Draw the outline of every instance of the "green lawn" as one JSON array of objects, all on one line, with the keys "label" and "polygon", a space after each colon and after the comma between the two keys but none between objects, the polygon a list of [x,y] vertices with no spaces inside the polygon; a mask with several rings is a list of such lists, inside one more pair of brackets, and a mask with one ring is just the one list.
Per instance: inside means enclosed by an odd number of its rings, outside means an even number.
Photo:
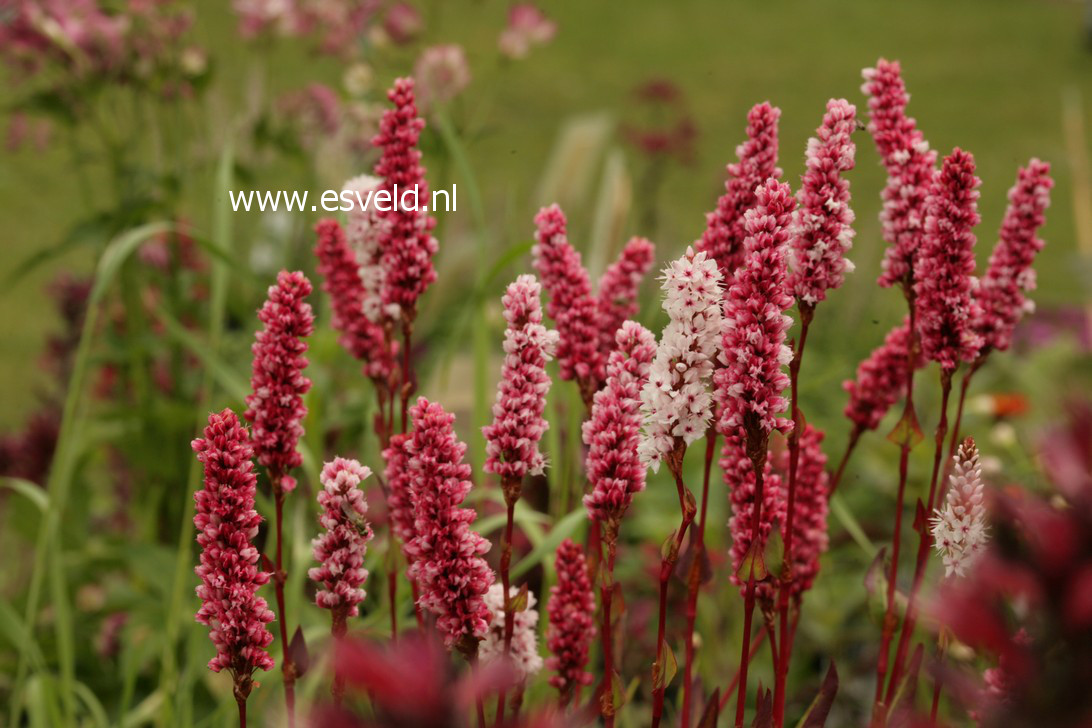
[{"label": "green lawn", "polygon": [[[932,144],[943,152],[958,144],[976,153],[983,184],[980,261],[992,243],[1015,167],[1034,154],[1054,162],[1058,184],[1045,235],[1049,244],[1039,264],[1041,304],[1076,303],[1087,289],[1074,241],[1073,204],[1061,122],[1062,94],[1071,88],[1082,94],[1085,111],[1092,120],[1092,54],[1084,42],[1081,2],[996,0],[899,3],[853,1],[764,3],[632,0],[623,4],[552,0],[542,5],[562,26],[555,43],[517,64],[497,64],[494,41],[507,7],[498,0],[428,4],[428,42],[455,41],[466,46],[475,79],[457,110],[457,120],[470,131],[469,148],[499,245],[526,238],[537,203],[533,194],[561,124],[573,114],[603,111],[622,121],[635,110],[630,89],[649,77],[668,77],[684,89],[689,109],[700,130],[697,161],[691,168],[672,167],[665,182],[660,225],[654,236],[664,260],[697,236],[720,187],[722,170],[742,135],[746,109],[766,98],[782,108],[782,164],[789,180],[799,179],[805,140],[817,124],[827,98],[837,95],[861,103],[859,70],[881,55],[902,60],[912,96],[911,108]],[[29,254],[58,240],[83,212],[69,154],[61,141],[46,152],[3,153],[0,163],[0,228],[3,232],[0,281]],[[0,429],[17,426],[34,405],[39,376],[36,364],[44,339],[57,323],[42,288],[61,268],[87,269],[90,257],[75,253],[0,292],[0,321],[4,322],[0,361]],[[871,141],[859,135],[859,166],[852,179],[859,225],[854,259],[859,269],[829,312],[853,326],[874,318],[889,322],[900,305],[896,294],[872,295],[882,244],[878,236],[880,169]],[[232,20],[219,3],[201,2],[198,31],[218,56],[214,114],[232,113],[242,97],[251,50],[235,41]],[[338,84],[340,68],[328,60],[310,61],[297,52],[275,55],[273,76],[279,89],[310,80]],[[584,209],[573,209],[575,241],[590,229],[591,199]],[[199,225],[208,218],[207,196],[194,193],[187,210]],[[870,348],[882,336],[878,327],[855,340],[853,351]],[[262,182],[270,187],[305,184],[283,172]],[[636,175],[642,162],[629,154],[629,171]],[[2,97],[10,100],[20,92],[8,83]],[[456,245],[460,225],[454,223],[448,245]],[[414,51],[400,52],[409,70]]]}]

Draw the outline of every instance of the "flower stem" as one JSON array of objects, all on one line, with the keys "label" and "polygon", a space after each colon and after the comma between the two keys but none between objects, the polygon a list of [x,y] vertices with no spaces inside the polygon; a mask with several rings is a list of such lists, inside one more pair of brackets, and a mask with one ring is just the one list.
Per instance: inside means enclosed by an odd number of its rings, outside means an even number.
[{"label": "flower stem", "polygon": [[[332,610],[332,623],[331,632],[335,645],[335,650],[347,633],[347,610],[343,605]],[[334,674],[331,692],[335,707],[341,707],[345,690],[344,676],[338,673],[335,660]]]},{"label": "flower stem", "polygon": [[[746,699],[748,669],[751,656],[750,646],[750,635],[755,604],[755,582],[754,565],[758,555],[756,550],[760,537],[760,527],[764,497],[764,471],[767,444],[764,437],[759,442],[752,432],[748,436],[748,452],[751,458],[755,481],[752,530],[750,548],[752,552],[745,595],[744,620],[739,676],[735,722],[736,728],[743,728]],[[770,634],[771,639],[775,636]]]},{"label": "flower stem", "polygon": [[[612,601],[614,585],[613,578],[617,545],[618,524],[608,521],[603,531],[603,539],[607,553],[604,576],[600,582],[602,617],[601,637],[604,671],[604,679],[601,700],[601,712],[605,728],[614,728],[613,682],[614,670],[612,611]],[[568,697],[562,696],[562,707],[568,703]]]},{"label": "flower stem", "polygon": [[246,728],[247,724],[247,700],[243,697],[236,696],[236,700],[238,708],[239,722],[240,728]]},{"label": "flower stem", "polygon": [[702,581],[702,570],[704,559],[704,539],[709,487],[717,435],[715,427],[710,426],[706,436],[706,449],[704,465],[702,494],[699,517],[696,534],[692,534],[692,550],[690,568],[687,579],[688,595],[686,610],[686,625],[685,660],[681,728],[689,728],[693,685],[693,669],[695,656],[694,635],[697,612],[697,603]]},{"label": "flower stem", "polygon": [[[734,692],[739,682],[740,674],[738,669],[732,679],[722,691],[718,708],[718,713],[723,712],[731,696]],[[768,634],[767,629],[763,625],[751,641],[748,655],[748,659],[753,659]]]},{"label": "flower stem", "polygon": [[283,474],[272,468],[269,473],[273,486],[275,501],[275,523],[276,539],[274,585],[278,610],[278,621],[282,650],[282,671],[285,693],[287,720],[289,728],[295,724],[295,699],[294,686],[296,678],[296,670],[289,647],[287,619],[284,593],[287,576],[283,562],[283,510],[285,494],[281,486]]},{"label": "flower stem", "polygon": [[840,461],[830,480],[830,485],[828,489],[828,500],[833,494],[842,480],[847,465],[859,442],[862,431],[860,427],[855,425],[852,430],[848,439],[846,448]]},{"label": "flower stem", "polygon": [[[504,656],[510,656],[512,638],[514,630],[514,613],[511,602],[510,593],[510,567],[514,526],[514,508],[519,496],[520,484],[518,479],[506,476],[503,483],[507,512],[506,525],[503,538],[502,552],[500,564],[500,574],[502,583],[504,612]],[[507,691],[502,689],[498,696],[495,726],[503,726],[506,706]]]}]

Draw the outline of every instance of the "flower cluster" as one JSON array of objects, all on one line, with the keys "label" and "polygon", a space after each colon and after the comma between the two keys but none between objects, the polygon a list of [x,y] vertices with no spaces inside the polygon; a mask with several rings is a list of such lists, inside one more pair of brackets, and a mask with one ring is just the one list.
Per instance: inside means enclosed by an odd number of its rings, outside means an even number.
[{"label": "flower cluster", "polygon": [[253,347],[252,394],[247,396],[245,417],[253,426],[252,436],[259,463],[269,469],[274,488],[280,492],[289,492],[295,488],[295,479],[286,474],[303,462],[297,448],[298,440],[303,433],[302,420],[307,411],[301,397],[310,389],[311,381],[301,373],[308,363],[304,355],[308,347],[303,339],[313,332],[313,317],[311,306],[304,299],[312,292],[311,284],[302,273],[282,271],[278,276],[277,284],[269,288],[267,300],[258,314],[265,328],[257,333]]},{"label": "flower cluster", "polygon": [[324,510],[318,521],[326,531],[312,541],[313,555],[320,565],[307,571],[309,578],[323,586],[316,594],[316,604],[320,607],[341,611],[347,617],[358,616],[358,604],[364,600],[366,594],[362,587],[369,575],[364,563],[367,543],[373,538],[373,531],[365,519],[368,507],[359,483],[371,475],[371,470],[357,461],[338,457],[324,465],[320,478],[323,488],[316,498]]},{"label": "flower cluster", "polygon": [[581,261],[581,256],[568,242],[565,215],[557,204],[541,209],[535,218],[536,230],[536,243],[532,251],[536,270],[550,296],[546,311],[556,324],[560,339],[557,353],[561,379],[591,381],[593,392],[604,377],[604,357],[599,348],[599,315],[596,301],[592,296],[589,276]]},{"label": "flower cluster", "polygon": [[974,361],[981,347],[982,337],[971,327],[979,309],[972,296],[975,262],[973,248],[976,241],[973,228],[980,220],[977,210],[979,180],[975,173],[974,158],[957,147],[944,161],[928,200],[925,233],[915,266],[915,289],[918,317],[917,327],[923,354],[927,359],[938,362],[946,373],[954,371],[960,361]]},{"label": "flower cluster", "polygon": [[732,569],[731,581],[740,588],[741,594],[745,594],[750,575],[751,559],[754,558],[755,594],[764,599],[770,599],[774,593],[773,586],[764,579],[770,568],[778,565],[765,563],[764,558],[769,535],[777,525],[784,522],[786,509],[781,477],[773,468],[769,457],[764,464],[762,505],[758,529],[759,543],[753,544],[755,516],[756,487],[754,466],[747,452],[746,440],[738,433],[726,434],[720,460],[724,481],[730,490],[731,515],[729,525],[732,541],[731,551]]},{"label": "flower cluster", "polygon": [[388,447],[383,450],[382,455],[386,464],[384,474],[387,485],[387,503],[391,528],[394,534],[402,542],[404,553],[416,534],[411,481],[408,467],[409,455],[406,448],[406,443],[410,436],[405,434],[393,434],[389,440]]},{"label": "flower cluster", "polygon": [[210,638],[217,647],[217,655],[207,664],[212,671],[229,670],[245,697],[251,687],[251,676],[256,669],[271,670],[274,664],[266,649],[273,639],[266,625],[275,619],[264,598],[257,595],[258,588],[269,581],[271,575],[258,569],[259,551],[252,544],[262,520],[254,508],[256,481],[252,463],[253,451],[248,433],[230,408],[210,415],[203,439],[194,439],[192,446],[204,468],[204,487],[195,494],[197,541],[202,550],[196,572],[202,582],[196,592],[202,603],[196,615],[197,621],[210,627]]},{"label": "flower cluster", "polygon": [[999,241],[992,252],[987,270],[974,294],[982,310],[974,328],[982,336],[984,349],[1006,350],[1011,346],[1013,330],[1024,313],[1034,309],[1034,304],[1023,295],[1035,288],[1035,274],[1032,265],[1035,256],[1045,244],[1037,235],[1037,230],[1045,221],[1044,213],[1050,202],[1050,191],[1054,184],[1050,174],[1050,165],[1033,158],[1026,167],[1019,170],[1016,183],[1008,192],[1009,202],[1000,231]]},{"label": "flower cluster", "polygon": [[422,111],[428,113],[447,104],[460,94],[469,84],[471,80],[470,68],[463,48],[456,44],[442,44],[425,48],[414,65],[414,79],[418,102]]},{"label": "flower cluster", "polygon": [[943,510],[937,509],[931,520],[932,532],[935,548],[942,555],[947,576],[954,574],[962,576],[969,565],[983,549],[988,539],[983,484],[978,450],[972,438],[967,438],[961,445],[958,452],[953,458],[953,469],[949,481],[949,488]]},{"label": "flower cluster", "polygon": [[646,468],[637,455],[641,427],[640,396],[657,349],[654,335],[638,323],[627,320],[616,333],[616,348],[612,353],[608,364],[606,385],[595,394],[590,419],[583,423],[583,440],[588,449],[585,471],[592,490],[583,500],[590,518],[616,525],[628,508],[635,494],[644,489]]},{"label": "flower cluster", "polygon": [[712,396],[709,390],[723,326],[722,311],[721,274],[715,261],[703,252],[695,253],[692,247],[662,272],[663,307],[670,320],[663,332],[646,381],[641,390],[643,434],[638,450],[641,461],[656,471],[662,459],[675,448],[677,438],[688,445],[704,435],[712,416]]},{"label": "flower cluster", "polygon": [[756,205],[745,213],[748,255],[726,297],[722,349],[723,367],[716,373],[721,432],[727,435],[744,428],[750,434],[791,429],[791,419],[775,417],[788,406],[782,394],[788,383],[788,378],[782,368],[791,361],[792,352],[785,344],[785,334],[793,321],[783,313],[794,303],[786,285],[786,258],[789,229],[794,203],[788,185],[770,178],[756,190]]},{"label": "flower cluster", "polygon": [[849,206],[850,195],[849,184],[843,173],[853,169],[855,162],[855,146],[851,137],[856,125],[856,108],[844,99],[831,99],[816,137],[809,139],[806,155],[806,169],[798,195],[799,207],[794,221],[793,252],[793,270],[789,277],[789,285],[795,297],[804,304],[811,306],[825,299],[827,290],[842,286],[845,273],[853,271],[853,264],[844,257],[852,245],[854,213]]},{"label": "flower cluster", "polygon": [[638,290],[643,279],[654,263],[655,246],[645,238],[633,237],[627,242],[617,260],[606,269],[598,281],[597,296],[601,356],[607,358],[615,347],[615,336],[622,324],[638,312]]},{"label": "flower cluster", "polygon": [[874,68],[865,69],[862,74],[865,80],[861,90],[869,97],[870,120],[868,126],[888,174],[888,180],[884,190],[881,217],[884,238],[888,243],[879,284],[884,287],[909,284],[913,282],[916,255],[923,235],[926,213],[925,207],[936,173],[936,152],[930,149],[914,119],[906,115],[906,107],[909,100],[899,63],[880,59]]},{"label": "flower cluster", "polygon": [[409,459],[406,464],[413,504],[415,536],[406,547],[411,563],[409,573],[420,589],[419,605],[436,615],[436,626],[448,646],[468,650],[486,635],[493,614],[483,597],[494,582],[494,574],[482,557],[490,549],[490,543],[468,527],[477,517],[473,510],[460,507],[470,489],[471,467],[463,462],[466,445],[457,440],[453,428],[454,416],[445,412],[441,406],[421,397],[410,410],[414,433],[403,443]]},{"label": "flower cluster", "polygon": [[[826,470],[827,458],[821,447],[825,435],[822,431],[807,424],[800,434],[793,519],[792,572],[791,590],[793,595],[798,595],[810,589],[819,571],[821,554],[827,550],[828,542],[827,520],[828,510],[828,475]],[[782,474],[782,482],[786,487],[785,496],[787,500],[787,474],[789,470],[789,450],[785,449],[779,453],[777,465]]]},{"label": "flower cluster", "polygon": [[537,446],[548,425],[543,416],[550,380],[545,370],[546,363],[552,356],[557,343],[557,333],[549,330],[542,324],[539,283],[533,276],[524,274],[509,285],[503,300],[505,318],[508,324],[504,344],[505,357],[496,399],[493,409],[494,422],[483,429],[487,450],[487,458],[484,469],[505,479],[519,482],[527,474],[541,475],[546,461]]},{"label": "flower cluster", "polygon": [[748,113],[747,141],[737,147],[738,162],[728,165],[725,192],[719,199],[715,210],[707,215],[707,227],[695,247],[715,260],[726,283],[743,263],[745,255],[744,243],[747,236],[744,221],[745,212],[755,205],[755,189],[769,178],[779,178],[783,171],[777,167],[778,147],[778,122],[781,110],[765,102],[754,106]]},{"label": "flower cluster", "polygon": [[353,194],[353,208],[349,211],[345,233],[346,241],[354,252],[359,266],[358,271],[363,291],[360,304],[365,315],[371,322],[382,323],[383,317],[381,290],[386,276],[381,245],[383,222],[374,203],[368,205],[369,195],[373,199],[376,192],[382,188],[383,180],[369,175],[360,175],[347,181],[342,190]]},{"label": "flower cluster", "polygon": [[368,295],[361,280],[357,258],[347,241],[343,230],[337,221],[325,218],[316,225],[317,241],[315,252],[318,262],[317,270],[324,279],[322,288],[330,297],[333,313],[332,326],[340,333],[339,342],[353,357],[364,362],[365,375],[377,381],[387,382],[394,372],[397,343],[387,343],[383,327],[371,320],[364,314],[364,302]]},{"label": "flower cluster", "polygon": [[[436,274],[432,261],[439,245],[431,233],[437,221],[423,210],[425,204],[407,207],[400,202],[388,211],[381,212],[382,226],[379,245],[386,277],[381,290],[381,298],[388,315],[412,321],[416,313],[416,300],[435,280]],[[381,149],[381,155],[374,168],[374,174],[383,180],[383,190],[400,196],[409,191],[416,191],[419,201],[430,200],[417,143],[425,122],[418,115],[414,97],[414,80],[406,78],[396,79],[388,97],[395,107],[384,112],[379,132],[371,143]]]},{"label": "flower cluster", "polygon": [[375,14],[377,4],[368,0],[233,0],[232,7],[239,18],[239,31],[244,38],[250,38],[264,34],[293,38],[311,36],[315,38],[319,52],[337,56],[349,55]]},{"label": "flower cluster", "polygon": [[[521,680],[526,680],[538,672],[543,667],[543,659],[538,653],[536,632],[538,620],[538,611],[532,608],[537,604],[534,594],[528,591],[526,595],[527,601],[525,608],[514,613],[513,630],[507,656]],[[485,603],[492,615],[491,625],[479,645],[479,659],[484,665],[505,657],[505,646],[504,631],[505,619],[503,589],[501,583],[492,583],[484,597]],[[515,599],[521,590],[511,585],[509,592],[510,599]]]},{"label": "flower cluster", "polygon": [[521,59],[527,56],[532,47],[549,43],[557,33],[557,24],[545,16],[538,7],[530,3],[519,3],[512,6],[509,10],[507,25],[498,38],[498,46],[501,53],[510,59]]},{"label": "flower cluster", "polygon": [[558,546],[555,561],[558,583],[551,588],[547,608],[549,623],[546,640],[551,656],[546,663],[547,668],[557,674],[550,677],[550,684],[564,695],[592,682],[593,676],[585,671],[591,641],[597,631],[594,625],[595,603],[583,549],[570,539],[566,539]]},{"label": "flower cluster", "polygon": [[[908,370],[907,361],[912,343],[908,319],[904,319],[903,323],[888,332],[882,345],[874,349],[869,356],[858,365],[856,379],[843,381],[843,389],[849,393],[849,400],[844,410],[845,416],[861,431],[872,430],[878,427],[885,414],[903,395],[907,386]],[[922,364],[920,354],[915,362],[915,369]]]}]

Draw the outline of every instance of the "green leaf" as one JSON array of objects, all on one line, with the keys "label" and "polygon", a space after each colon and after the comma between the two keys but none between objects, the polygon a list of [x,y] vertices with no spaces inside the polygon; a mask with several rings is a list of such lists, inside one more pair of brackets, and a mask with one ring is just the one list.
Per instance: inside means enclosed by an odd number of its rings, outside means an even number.
[{"label": "green leaf", "polygon": [[89,298],[89,306],[95,305],[102,300],[121,267],[133,252],[141,245],[154,236],[172,230],[172,225],[165,222],[153,222],[123,233],[110,242],[100,258],[96,271],[95,279]]},{"label": "green leaf", "polygon": [[869,557],[873,557],[877,552],[877,547],[872,543],[859,523],[847,506],[839,493],[835,493],[831,497],[829,502],[831,511],[845,530]]},{"label": "green leaf", "polygon": [[798,728],[824,728],[831,708],[839,687],[839,679],[836,667],[832,661],[816,696],[798,724]]},{"label": "green leaf", "polygon": [[662,690],[669,686],[677,672],[678,666],[675,656],[668,642],[665,639],[661,644],[660,652],[661,656],[658,660],[654,661],[652,673],[652,682],[654,690]]},{"label": "green leaf", "polygon": [[87,709],[96,725],[102,728],[108,728],[110,722],[106,712],[101,703],[92,691],[84,684],[84,683],[76,681],[73,686],[74,692]]},{"label": "green leaf", "polygon": [[587,515],[584,509],[580,507],[567,515],[555,524],[542,541],[533,548],[531,552],[513,567],[510,573],[512,578],[516,578],[522,575],[538,564],[549,555],[553,553],[564,539],[572,536],[583,523],[587,522]]},{"label": "green leaf", "polygon": [[887,439],[900,447],[904,446],[912,449],[924,439],[924,435],[918,422],[913,404],[909,403],[898,423],[892,431],[888,434]]},{"label": "green leaf", "polygon": [[23,496],[33,503],[42,513],[46,512],[49,506],[49,498],[47,493],[38,485],[30,481],[13,477],[6,477],[0,480],[0,487],[8,488]]},{"label": "green leaf", "polygon": [[233,399],[243,401],[249,393],[249,388],[244,377],[218,356],[208,341],[200,341],[192,332],[187,329],[163,306],[156,308],[156,316],[163,323],[167,333],[172,339],[197,358],[215,380]]}]

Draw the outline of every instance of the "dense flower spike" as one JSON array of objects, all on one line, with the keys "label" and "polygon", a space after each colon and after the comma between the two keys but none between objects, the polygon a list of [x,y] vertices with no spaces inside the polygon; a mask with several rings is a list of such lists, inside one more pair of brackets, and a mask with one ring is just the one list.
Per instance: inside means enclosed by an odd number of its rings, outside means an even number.
[{"label": "dense flower spike", "polygon": [[[843,383],[843,389],[849,393],[849,400],[844,410],[845,416],[861,431],[873,430],[878,427],[885,414],[906,392],[908,371],[906,363],[910,344],[909,318],[887,334],[882,345],[874,349],[869,356],[858,365],[855,380],[846,379]],[[919,354],[914,367],[919,367],[923,363]]]},{"label": "dense flower spike", "polygon": [[928,201],[925,234],[915,267],[915,289],[918,311],[917,327],[923,354],[927,359],[938,362],[945,372],[952,372],[961,361],[974,361],[981,346],[982,338],[971,326],[978,315],[978,307],[972,296],[975,262],[973,248],[976,241],[973,228],[979,221],[977,206],[980,181],[976,175],[973,156],[957,147],[944,161]]},{"label": "dense flower spike", "polygon": [[436,626],[448,646],[473,652],[474,646],[488,631],[493,614],[483,598],[494,580],[494,574],[482,557],[490,548],[490,543],[468,527],[477,517],[473,510],[460,507],[470,489],[471,467],[463,462],[466,445],[456,439],[453,427],[454,416],[445,412],[441,406],[421,397],[411,409],[413,433],[404,445],[409,457],[407,465],[413,498],[415,537],[406,547],[411,560],[410,575],[420,589],[419,604],[436,615]]},{"label": "dense flower spike", "polygon": [[[740,588],[741,595],[745,595],[751,569],[747,559],[752,547],[755,507],[755,470],[747,451],[745,438],[738,432],[725,435],[720,460],[724,481],[730,490],[731,515],[729,525],[732,541],[731,553],[732,569],[731,582]],[[766,543],[773,528],[784,521],[786,508],[781,478],[767,458],[763,473],[763,499],[759,532],[760,543],[752,550],[758,559],[764,555]],[[754,569],[755,579],[755,594],[764,599],[772,598],[774,591],[772,584],[764,578],[769,569],[775,568],[777,564],[756,564]]]},{"label": "dense flower spike", "polygon": [[738,161],[727,166],[728,177],[725,183],[725,192],[719,199],[715,210],[707,214],[707,227],[699,241],[695,243],[695,248],[716,260],[724,280],[729,282],[746,257],[744,243],[748,235],[744,222],[745,212],[755,204],[755,189],[769,178],[780,178],[782,170],[776,166],[778,153],[778,122],[781,110],[764,102],[754,106],[748,113],[747,140],[736,148]]},{"label": "dense flower spike", "polygon": [[709,391],[722,328],[722,307],[721,274],[715,261],[704,253],[688,248],[687,252],[663,271],[663,307],[670,319],[662,334],[647,380],[641,390],[643,432],[638,451],[641,461],[656,471],[662,459],[673,451],[677,437],[688,445],[704,435],[712,415],[712,395]]},{"label": "dense flower spike", "polygon": [[395,536],[402,542],[404,553],[416,535],[415,520],[412,496],[411,476],[408,470],[409,454],[406,447],[406,443],[410,436],[405,434],[393,434],[382,454],[386,464],[384,475],[387,485],[387,502],[391,528]]},{"label": "dense flower spike", "polygon": [[965,570],[983,549],[988,539],[983,484],[978,450],[972,438],[967,438],[961,445],[958,452],[953,458],[953,470],[949,480],[950,485],[943,510],[937,509],[931,521],[934,544],[938,552],[942,554],[947,576],[954,574],[962,576]]},{"label": "dense flower spike", "polygon": [[248,407],[243,416],[253,425],[252,436],[259,464],[266,467],[275,479],[273,487],[287,493],[295,488],[295,479],[286,474],[303,462],[297,449],[298,441],[303,432],[302,421],[307,411],[301,399],[311,387],[311,381],[301,373],[308,363],[304,355],[308,346],[303,339],[313,332],[313,316],[310,304],[304,300],[312,291],[311,284],[302,273],[282,271],[278,276],[277,284],[268,288],[268,298],[258,315],[265,328],[257,333],[253,346],[252,393],[245,399]]},{"label": "dense flower spike", "polygon": [[975,294],[981,310],[974,329],[983,336],[983,348],[988,349],[1007,350],[1011,344],[1013,331],[1024,313],[1033,310],[1034,304],[1023,295],[1035,288],[1035,272],[1031,266],[1036,255],[1045,245],[1036,233],[1045,221],[1044,213],[1050,202],[1050,191],[1054,183],[1050,175],[1050,165],[1033,158],[1026,167],[1019,170],[1016,183],[1008,192],[1009,203],[1002,223],[999,240],[990,257],[988,268]]},{"label": "dense flower spike", "polygon": [[361,305],[365,316],[372,322],[381,323],[383,319],[381,292],[387,274],[383,265],[382,234],[384,224],[374,200],[375,193],[383,187],[383,180],[369,175],[360,175],[349,180],[344,184],[342,194],[350,193],[353,207],[347,214],[346,240],[356,256],[359,266],[358,271],[363,290]]},{"label": "dense flower spike", "polygon": [[549,623],[546,640],[551,655],[546,662],[547,668],[557,674],[550,677],[550,684],[564,695],[570,695],[581,686],[592,684],[593,676],[585,671],[591,642],[596,632],[594,624],[595,603],[583,549],[570,539],[565,539],[558,547],[555,560],[557,583],[551,588],[547,608]]},{"label": "dense flower spike", "polygon": [[884,203],[881,218],[884,238],[888,243],[879,284],[884,287],[912,283],[917,251],[921,243],[926,217],[925,205],[936,173],[936,152],[930,149],[914,119],[906,116],[906,107],[909,99],[898,62],[890,62],[881,58],[874,68],[865,69],[862,74],[865,80],[861,90],[869,97],[870,120],[868,126],[887,171],[888,179],[883,194]]},{"label": "dense flower spike", "polygon": [[[532,608],[537,604],[534,594],[528,591],[526,608],[514,613],[514,624],[508,657],[515,668],[520,680],[526,680],[541,670],[544,662],[537,649],[537,635],[538,611]],[[485,596],[485,603],[493,616],[490,626],[479,646],[479,659],[484,665],[503,657],[505,653],[504,626],[505,622],[503,588],[499,582],[491,584]],[[519,594],[520,590],[512,585],[509,592],[510,598],[514,600]]]},{"label": "dense flower spike", "polygon": [[316,498],[324,510],[319,519],[320,525],[327,530],[312,541],[313,555],[320,565],[308,571],[308,577],[322,586],[316,594],[316,605],[332,610],[341,610],[344,616],[353,617],[359,614],[358,604],[365,599],[366,594],[362,587],[369,575],[364,565],[367,544],[373,537],[372,529],[365,519],[368,507],[360,483],[371,475],[371,470],[355,460],[338,458],[324,465],[320,478],[323,488]]},{"label": "dense flower spike", "polygon": [[598,299],[600,350],[605,361],[614,348],[616,333],[625,321],[635,315],[639,308],[637,300],[638,290],[643,279],[653,264],[655,251],[654,245],[645,238],[633,237],[627,242],[618,259],[605,270],[598,283]]},{"label": "dense flower spike", "polygon": [[827,290],[841,287],[846,273],[853,271],[853,265],[845,256],[852,245],[854,213],[849,205],[850,195],[849,182],[843,175],[855,166],[855,146],[851,137],[856,125],[856,107],[843,99],[831,99],[816,137],[809,139],[806,155],[806,168],[798,195],[799,207],[794,221],[793,252],[793,270],[789,278],[789,285],[795,297],[806,305],[813,305],[825,299]]},{"label": "dense flower spike", "polygon": [[333,313],[332,325],[339,333],[339,343],[355,358],[363,362],[366,376],[378,381],[388,381],[395,367],[396,343],[387,344],[382,327],[368,318],[364,312],[364,302],[367,296],[360,275],[356,256],[347,242],[344,231],[337,221],[325,218],[316,225],[317,241],[315,252],[318,259],[317,271],[324,277],[322,288],[330,297]]},{"label": "dense flower spike", "polygon": [[[827,458],[821,447],[825,433],[807,424],[800,434],[793,522],[793,564],[792,595],[798,595],[811,588],[820,569],[819,558],[827,550],[828,542],[827,520],[828,510],[828,475],[826,470]],[[781,473],[783,483],[787,484],[789,468],[789,450],[779,452],[777,466]]]},{"label": "dense flower spike", "polygon": [[[420,165],[421,153],[416,147],[424,122],[418,115],[414,100],[414,80],[406,78],[396,79],[388,97],[395,107],[384,112],[379,132],[371,142],[383,151],[374,168],[375,175],[383,180],[383,190],[399,198],[389,211],[381,212],[382,227],[379,247],[382,251],[382,263],[386,276],[381,293],[382,301],[388,315],[412,321],[416,313],[417,299],[437,277],[431,260],[439,247],[431,232],[437,221],[421,208],[431,204],[424,168]],[[407,206],[401,199],[405,194],[416,191],[418,206]]]},{"label": "dense flower spike", "polygon": [[561,209],[555,204],[540,210],[535,219],[536,229],[536,243],[532,251],[535,268],[550,297],[546,311],[555,322],[560,337],[557,354],[561,378],[565,380],[577,379],[584,383],[591,382],[591,392],[598,388],[598,384],[604,377],[605,358],[599,350],[599,316],[596,301],[592,296],[589,276],[581,261],[581,255],[567,242],[566,219]]},{"label": "dense flower spike", "polygon": [[483,428],[487,451],[485,471],[519,482],[527,474],[540,475],[544,472],[545,460],[538,448],[539,441],[549,426],[543,415],[550,383],[545,367],[556,349],[558,334],[542,325],[539,282],[532,275],[520,275],[508,288],[503,298],[504,314],[507,324],[504,346],[505,356],[495,404],[493,408],[494,422]]},{"label": "dense flower spike", "polygon": [[582,499],[591,519],[617,525],[631,503],[634,495],[644,489],[646,470],[638,455],[641,421],[640,396],[657,349],[654,335],[638,323],[626,320],[615,336],[616,345],[608,363],[606,385],[595,394],[590,419],[582,423],[583,440],[588,449],[585,471],[592,490]]},{"label": "dense flower spike", "polygon": [[792,427],[792,419],[775,417],[788,406],[782,393],[790,381],[782,368],[791,361],[792,352],[785,344],[785,335],[793,320],[783,313],[794,303],[786,285],[786,265],[788,230],[794,204],[788,185],[770,178],[756,190],[756,205],[746,213],[748,255],[726,297],[721,358],[724,365],[716,374],[721,431],[727,436],[745,428],[748,432],[767,433],[775,429],[786,431]]},{"label": "dense flower spike", "polygon": [[253,451],[248,432],[229,408],[210,416],[202,439],[194,439],[192,446],[204,468],[204,487],[195,494],[196,510],[194,522],[198,532],[197,541],[202,550],[196,572],[202,581],[196,592],[202,603],[196,615],[197,621],[210,627],[210,638],[217,647],[217,655],[207,665],[214,671],[229,670],[244,698],[251,688],[251,677],[255,669],[270,670],[275,665],[266,648],[274,638],[265,626],[275,618],[263,598],[257,595],[258,588],[269,581],[271,575],[258,569],[259,553],[252,543],[262,519],[254,509],[256,478],[251,460]]}]

